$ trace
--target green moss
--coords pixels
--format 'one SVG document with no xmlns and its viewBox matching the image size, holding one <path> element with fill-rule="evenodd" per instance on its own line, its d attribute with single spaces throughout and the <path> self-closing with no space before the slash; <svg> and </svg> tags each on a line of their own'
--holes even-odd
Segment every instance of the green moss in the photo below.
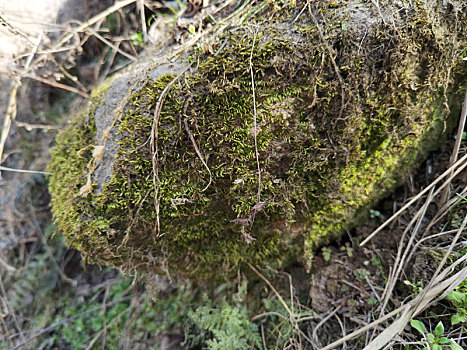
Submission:
<svg viewBox="0 0 467 350">
<path fill-rule="evenodd" d="M 86 167 L 93 161 L 91 151 L 77 152 L 94 144 L 93 107 L 58 138 L 50 169 L 54 174 L 51 180 L 54 213 L 69 242 L 95 261 L 115 265 L 121 268 L 171 272 L 186 276 L 209 276 L 213 270 L 226 271 L 244 261 L 261 264 L 279 264 L 302 254 L 330 241 L 361 218 L 365 210 L 401 180 L 442 135 L 446 114 L 443 110 L 445 70 L 452 65 L 452 59 L 433 33 L 426 29 L 424 9 L 395 35 L 388 27 L 367 35 L 365 42 L 352 30 L 320 29 L 328 44 L 324 45 L 316 27 L 306 17 L 284 30 L 274 22 L 289 13 L 273 13 L 273 19 L 261 24 L 264 32 L 255 39 L 246 27 L 220 37 L 210 50 L 218 55 L 203 55 L 195 71 L 170 87 L 157 122 L 154 165 L 150 142 L 156 104 L 163 90 L 176 76 L 166 75 L 156 80 L 141 81 L 140 88 L 130 94 L 123 113 L 118 120 L 118 132 L 113 136 L 118 148 L 110 181 L 84 198 L 79 196 L 79 190 L 86 182 L 85 176 L 93 172 Z M 451 74 L 455 85 L 465 81 L 465 72 L 453 66 Z M 331 22 L 339 19 L 337 10 L 320 5 Z M 255 107 L 250 71 L 250 55 L 255 85 Z M 253 106 L 257 111 L 256 149 Z M 454 91 L 448 96 L 458 102 L 460 94 Z M 248 234 L 257 239 L 249 245 L 245 240 Z M 261 184 L 258 177 L 257 151 L 261 170 Z M 422 46 L 428 47 L 431 55 L 422 55 Z"/>
<path fill-rule="evenodd" d="M 94 138 L 95 133 L 94 114 L 97 107 L 103 101 L 99 100 L 107 88 L 101 87 L 93 92 L 87 109 L 75 117 L 64 131 L 57 136 L 55 148 L 51 150 L 51 161 L 48 166 L 48 170 L 53 174 L 50 178 L 49 189 L 52 194 L 52 209 L 57 224 L 62 232 L 67 232 L 67 243 L 79 250 L 85 251 L 106 242 L 99 236 L 99 229 L 105 229 L 109 226 L 104 224 L 107 219 L 94 220 L 94 216 L 86 214 L 92 210 L 88 200 L 79 196 L 80 189 L 86 182 L 87 167 L 92 151 L 92 147 L 95 143 Z"/>
</svg>

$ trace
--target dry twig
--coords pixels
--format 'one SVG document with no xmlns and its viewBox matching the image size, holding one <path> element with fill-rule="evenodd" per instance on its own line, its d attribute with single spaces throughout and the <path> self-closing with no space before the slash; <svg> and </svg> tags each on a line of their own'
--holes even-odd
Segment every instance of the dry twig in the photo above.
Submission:
<svg viewBox="0 0 467 350">
<path fill-rule="evenodd" d="M 446 186 L 459 174 L 467 167 L 467 154 L 460 159 L 428 186 L 394 214 L 382 224 L 360 244 L 360 247 L 364 245 L 381 231 L 385 227 L 390 223 L 420 198 L 424 195 L 440 182 L 447 176 L 450 176 L 432 196 L 435 196 Z"/>
</svg>

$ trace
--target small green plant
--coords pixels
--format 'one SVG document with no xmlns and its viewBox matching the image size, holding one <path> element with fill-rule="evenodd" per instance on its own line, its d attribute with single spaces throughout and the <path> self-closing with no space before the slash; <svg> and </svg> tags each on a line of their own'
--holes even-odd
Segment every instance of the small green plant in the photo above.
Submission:
<svg viewBox="0 0 467 350">
<path fill-rule="evenodd" d="M 413 291 L 414 294 L 416 295 L 420 294 L 423 290 L 424 289 L 423 284 L 421 281 L 419 281 L 415 283 L 411 283 L 410 281 L 406 280 L 405 279 L 404 284 L 412 287 Z"/>
<path fill-rule="evenodd" d="M 322 249 L 322 253 L 323 257 L 326 262 L 329 262 L 331 258 L 332 250 L 328 247 L 323 247 Z"/>
<path fill-rule="evenodd" d="M 293 337 L 293 327 L 288 318 L 289 315 L 283 304 L 277 299 L 270 300 L 265 298 L 263 301 L 265 307 L 265 311 L 271 313 L 267 320 L 263 324 L 266 335 L 266 344 L 276 344 L 276 348 L 285 348 L 286 343 Z M 304 313 L 302 317 L 306 316 Z"/>
<path fill-rule="evenodd" d="M 195 35 L 196 33 L 196 27 L 192 24 L 190 24 L 188 28 L 188 30 L 191 35 Z"/>
<path fill-rule="evenodd" d="M 136 33 L 132 33 L 130 37 L 131 41 L 134 46 L 144 47 L 143 33 L 141 32 L 134 32 Z"/>
<path fill-rule="evenodd" d="M 354 270 L 353 273 L 358 280 L 362 281 L 366 280 L 366 279 L 370 274 L 370 273 L 367 269 L 361 268 Z"/>
<path fill-rule="evenodd" d="M 230 349 L 235 350 L 254 348 L 262 348 L 260 334 L 259 336 L 258 326 L 249 320 L 246 307 L 238 307 L 232 306 L 223 299 L 217 306 L 212 306 L 211 301 L 207 299 L 205 304 L 188 313 L 188 317 L 192 320 L 198 329 L 202 332 L 208 332 L 212 334 L 211 339 L 207 339 L 205 343 L 210 350 Z"/>
<path fill-rule="evenodd" d="M 451 324 L 454 325 L 461 323 L 467 322 L 467 282 L 465 281 L 446 296 L 446 299 L 452 303 L 455 309 L 456 313 L 451 316 Z"/>
<path fill-rule="evenodd" d="M 353 249 L 350 243 L 348 242 L 346 242 L 345 245 L 340 247 L 340 250 L 346 252 L 348 257 L 350 258 L 353 257 Z"/>
<path fill-rule="evenodd" d="M 371 209 L 370 210 L 370 217 L 373 219 L 378 217 L 381 216 L 381 212 L 377 210 Z"/>
<path fill-rule="evenodd" d="M 426 332 L 424 324 L 418 320 L 411 319 L 410 322 L 411 326 L 419 332 L 424 338 L 423 342 L 424 346 L 423 350 L 442 350 L 448 348 L 452 350 L 462 350 L 462 347 L 453 340 L 443 336 L 444 332 L 444 326 L 441 321 L 437 324 L 434 330 L 434 333 Z"/>
</svg>

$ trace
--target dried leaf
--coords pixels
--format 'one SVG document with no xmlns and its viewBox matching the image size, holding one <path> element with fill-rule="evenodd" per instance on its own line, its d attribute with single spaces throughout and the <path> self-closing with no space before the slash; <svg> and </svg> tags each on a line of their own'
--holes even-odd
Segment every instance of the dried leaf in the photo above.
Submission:
<svg viewBox="0 0 467 350">
<path fill-rule="evenodd" d="M 91 175 L 89 172 L 86 176 L 87 178 L 87 182 L 84 186 L 80 188 L 79 195 L 82 197 L 84 197 L 88 195 L 92 189 L 92 186 Z"/>
<path fill-rule="evenodd" d="M 112 125 L 111 125 L 105 129 L 103 133 L 103 138 L 105 139 L 109 139 L 109 136 L 108 136 L 112 128 Z"/>
<path fill-rule="evenodd" d="M 256 239 L 247 233 L 246 232 L 242 232 L 242 235 L 245 240 L 248 244 L 250 244 L 254 241 L 256 240 Z"/>
<path fill-rule="evenodd" d="M 92 156 L 95 160 L 96 162 L 100 160 L 104 154 L 105 148 L 104 146 L 94 146 L 94 148 Z"/>
<path fill-rule="evenodd" d="M 255 215 L 261 211 L 264 207 L 267 202 L 267 200 L 263 202 L 261 202 L 261 201 L 254 205 L 251 209 L 251 215 Z"/>
<path fill-rule="evenodd" d="M 238 218 L 231 221 L 233 223 L 242 225 L 242 227 L 245 227 L 250 225 L 250 219 L 248 218 L 249 219 L 242 218 Z"/>
</svg>

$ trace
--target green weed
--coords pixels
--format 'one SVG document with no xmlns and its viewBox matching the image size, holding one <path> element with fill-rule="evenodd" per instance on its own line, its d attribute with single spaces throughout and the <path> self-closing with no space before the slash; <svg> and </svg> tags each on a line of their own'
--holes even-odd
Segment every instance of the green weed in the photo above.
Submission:
<svg viewBox="0 0 467 350">
<path fill-rule="evenodd" d="M 234 350 L 236 349 L 240 350 L 254 347 L 262 349 L 260 334 L 259 336 L 258 326 L 249 320 L 246 306 L 240 307 L 232 306 L 223 299 L 216 307 L 212 305 L 210 300 L 206 299 L 206 305 L 198 307 L 194 311 L 190 311 L 188 316 L 201 333 L 209 333 L 204 336 L 211 338 L 204 341 L 210 350 L 230 349 Z"/>
<path fill-rule="evenodd" d="M 417 320 L 411 319 L 410 324 L 415 329 L 424 337 L 423 342 L 424 346 L 423 350 L 440 350 L 448 348 L 452 350 L 462 350 L 462 347 L 453 340 L 443 336 L 444 332 L 444 324 L 440 321 L 436 326 L 433 333 L 426 331 L 424 325 L 421 321 Z"/>
<path fill-rule="evenodd" d="M 459 323 L 463 323 L 467 321 L 467 281 L 465 281 L 446 296 L 446 299 L 452 303 L 456 312 L 451 317 L 451 325 L 455 325 Z"/>
</svg>

